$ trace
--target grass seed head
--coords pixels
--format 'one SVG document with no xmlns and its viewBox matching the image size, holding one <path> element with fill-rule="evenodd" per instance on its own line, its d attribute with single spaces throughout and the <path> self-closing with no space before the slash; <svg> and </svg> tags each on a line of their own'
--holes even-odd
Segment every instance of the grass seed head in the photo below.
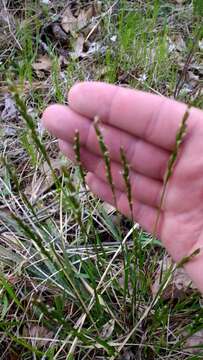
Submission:
<svg viewBox="0 0 203 360">
<path fill-rule="evenodd" d="M 74 148 L 76 162 L 78 166 L 80 175 L 82 182 L 84 188 L 86 188 L 85 174 L 84 170 L 82 166 L 81 159 L 81 153 L 80 148 L 81 150 L 80 141 L 80 137 L 79 132 L 77 129 L 75 132 L 74 141 L 73 150 Z"/>
<path fill-rule="evenodd" d="M 122 166 L 123 170 L 122 169 L 122 174 L 125 184 L 127 192 L 128 201 L 130 209 L 132 220 L 133 218 L 133 208 L 132 193 L 130 179 L 130 167 L 126 157 L 125 151 L 124 150 L 122 146 L 120 149 L 120 154 Z"/>
<path fill-rule="evenodd" d="M 100 148 L 104 161 L 105 165 L 106 174 L 109 185 L 110 185 L 114 200 L 115 207 L 118 207 L 116 206 L 117 204 L 115 190 L 115 186 L 114 186 L 112 174 L 111 169 L 111 164 L 110 155 L 107 147 L 104 141 L 104 139 L 101 131 L 99 127 L 100 120 L 98 116 L 95 116 L 94 121 L 94 126 L 96 134 Z"/>
</svg>

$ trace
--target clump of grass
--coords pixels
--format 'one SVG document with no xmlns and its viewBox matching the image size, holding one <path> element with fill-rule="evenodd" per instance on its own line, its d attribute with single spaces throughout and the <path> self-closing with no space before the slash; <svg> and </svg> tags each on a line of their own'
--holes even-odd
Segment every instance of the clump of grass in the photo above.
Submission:
<svg viewBox="0 0 203 360">
<path fill-rule="evenodd" d="M 24 186 L 37 172 L 40 162 L 58 156 L 57 152 L 50 151 L 50 138 L 39 135 L 35 121 L 26 115 L 26 121 L 22 124 L 20 116 L 20 132 L 23 127 L 26 137 L 25 149 L 27 153 L 22 160 L 16 154 L 10 160 L 6 149 L 4 157 L 10 161 L 2 163 L 9 177 L 0 176 L 0 268 L 1 272 L 0 311 L 0 355 L 2 359 L 13 358 L 52 360 L 106 358 L 139 358 L 143 360 L 165 358 L 184 360 L 193 357 L 183 348 L 182 331 L 187 326 L 192 334 L 203 326 L 202 317 L 203 313 L 199 299 L 195 292 L 181 300 L 175 301 L 164 301 L 161 293 L 167 286 L 175 267 L 171 267 L 164 276 L 157 295 L 153 298 L 150 289 L 157 262 L 162 257 L 163 251 L 156 247 L 152 255 L 152 247 L 143 247 L 148 241 L 149 235 L 137 230 L 136 239 L 134 227 L 128 231 L 132 224 L 122 219 L 118 229 L 116 213 L 111 214 L 107 213 L 104 206 L 90 194 L 85 193 L 81 200 L 78 186 L 75 181 L 75 168 L 63 168 L 58 175 L 53 171 L 54 184 L 33 203 L 29 204 L 29 194 L 25 197 Z M 188 3 L 184 8 L 175 6 L 168 2 L 132 2 L 122 0 L 118 7 L 116 1 L 104 1 L 105 10 L 113 6 L 100 23 L 103 34 L 102 44 L 107 47 L 106 55 L 107 74 L 104 65 L 104 57 L 95 53 L 92 67 L 92 57 L 69 62 L 67 69 L 62 68 L 57 60 L 57 53 L 53 56 L 52 72 L 39 81 L 41 86 L 49 87 L 48 95 L 40 90 L 34 90 L 35 75 L 32 69 L 32 64 L 39 52 L 38 45 L 39 40 L 35 41 L 31 16 L 27 26 L 22 25 L 20 43 L 24 51 L 15 53 L 12 59 L 8 59 L 7 53 L 2 79 L 9 73 L 11 64 L 17 82 L 27 80 L 34 81 L 25 93 L 29 94 L 22 107 L 18 102 L 19 111 L 24 119 L 28 104 L 41 112 L 49 101 L 65 102 L 66 80 L 69 88 L 78 79 L 95 78 L 114 82 L 123 81 L 129 85 L 168 95 L 172 95 L 177 76 L 173 55 L 168 56 L 168 38 L 173 30 L 177 33 L 177 27 L 172 22 L 177 18 L 182 28 L 186 19 L 187 35 L 192 27 Z M 129 206 L 132 210 L 132 197 L 129 178 L 130 165 L 126 160 L 126 156 L 120 152 L 123 175 Z M 112 192 L 114 187 L 111 171 L 111 164 L 107 146 L 100 141 L 101 153 L 106 166 L 107 180 Z M 46 344 L 43 348 L 39 344 L 37 338 L 32 332 L 32 325 L 41 326 L 53 333 L 48 340 L 44 334 Z M 77 133 L 74 140 L 76 160 L 83 185 L 85 172 L 82 167 L 80 153 L 80 139 Z M 39 22 L 39 33 L 45 19 L 38 16 L 41 5 L 33 5 L 33 1 L 28 1 L 33 10 L 33 14 Z M 29 177 L 22 185 L 21 170 L 29 163 L 27 172 Z M 57 10 L 53 1 L 51 5 L 51 18 L 57 16 Z M 171 159 L 169 168 L 172 173 L 176 161 Z M 21 329 L 25 327 L 31 328 L 26 337 Z M 49 5 L 45 5 L 47 10 L 46 20 L 50 18 Z M 113 44 L 110 35 L 116 35 L 118 40 Z M 202 359 L 201 349 L 200 354 L 194 355 L 195 359 Z M 170 27 L 166 22 L 166 15 L 170 20 Z M 9 211 L 18 218 L 8 216 Z M 109 329 L 105 338 L 104 328 Z M 177 266 L 183 266 L 188 258 Z M 98 122 L 98 136 L 101 131 Z M 59 9 L 63 10 L 63 0 Z M 29 152 L 29 139 L 32 148 Z M 201 104 L 200 96 L 196 101 Z M 199 250 L 190 255 L 195 256 Z M 170 182 L 171 174 L 167 175 Z"/>
</svg>

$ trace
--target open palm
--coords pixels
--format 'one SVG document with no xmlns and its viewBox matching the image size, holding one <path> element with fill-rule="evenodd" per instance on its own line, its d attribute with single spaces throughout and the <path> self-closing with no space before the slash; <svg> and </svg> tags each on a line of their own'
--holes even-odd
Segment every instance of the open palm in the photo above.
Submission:
<svg viewBox="0 0 203 360">
<path fill-rule="evenodd" d="M 123 147 L 131 169 L 130 177 L 133 200 L 133 216 L 147 231 L 152 232 L 157 218 L 157 214 L 163 189 L 163 180 L 169 157 L 175 145 L 176 135 L 186 109 L 186 105 L 159 96 L 101 83 L 88 82 L 75 85 L 69 93 L 69 107 L 61 105 L 52 105 L 45 110 L 43 117 L 43 122 L 50 132 L 60 139 L 59 144 L 61 150 L 71 159 L 75 158 L 72 144 L 76 129 L 80 131 L 81 151 L 81 160 L 88 171 L 87 182 L 91 190 L 104 200 L 110 203 L 114 203 L 112 192 L 106 178 L 105 166 L 95 132 L 93 124 L 94 117 L 98 115 L 101 120 L 100 128 L 109 151 L 112 162 L 112 174 L 116 190 L 117 206 L 121 213 L 130 216 L 130 210 L 125 188 L 125 184 L 121 174 L 122 166 L 120 162 L 120 148 Z M 167 187 L 163 205 L 156 233 L 176 262 L 192 253 L 195 249 L 202 248 L 203 242 L 203 112 L 192 107 L 187 123 L 187 131 L 171 178 Z M 186 269 L 199 287 L 203 292 L 203 281 L 202 277 L 203 265 L 203 259 L 201 253 L 197 258 L 192 260 L 186 265 Z"/>
</svg>

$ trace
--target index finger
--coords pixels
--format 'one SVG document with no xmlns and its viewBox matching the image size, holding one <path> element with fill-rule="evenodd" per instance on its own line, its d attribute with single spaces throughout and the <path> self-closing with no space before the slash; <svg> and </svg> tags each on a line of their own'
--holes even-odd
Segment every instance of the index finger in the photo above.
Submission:
<svg viewBox="0 0 203 360">
<path fill-rule="evenodd" d="M 96 82 L 83 82 L 73 86 L 69 93 L 69 106 L 75 111 L 91 119 L 98 115 L 102 121 L 129 133 L 137 136 L 151 143 L 168 150 L 172 150 L 174 146 L 177 131 L 187 107 L 186 105 L 164 97 L 140 91 L 128 89 L 108 84 Z M 192 126 L 192 121 L 189 121 L 188 126 Z"/>
</svg>

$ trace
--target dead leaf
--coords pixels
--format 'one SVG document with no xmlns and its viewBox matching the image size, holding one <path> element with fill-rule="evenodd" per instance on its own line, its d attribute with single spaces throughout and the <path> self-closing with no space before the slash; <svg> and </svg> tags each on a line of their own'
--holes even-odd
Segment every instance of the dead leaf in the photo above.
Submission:
<svg viewBox="0 0 203 360">
<path fill-rule="evenodd" d="M 180 268 L 176 269 L 170 282 L 163 291 L 162 294 L 162 298 L 165 300 L 174 299 L 178 299 L 180 298 L 189 292 L 196 290 L 196 288 L 193 284 L 191 280 L 183 268 Z M 158 268 L 156 272 L 154 281 L 151 287 L 151 290 L 153 295 L 155 297 L 159 290 L 160 286 L 160 278 L 162 273 L 162 279 L 164 278 L 164 274 L 168 271 L 172 263 L 173 263 L 171 258 L 169 256 L 165 256 L 163 260 L 159 262 L 159 264 Z"/>
<path fill-rule="evenodd" d="M 84 37 L 81 33 L 77 39 L 75 43 L 74 50 L 75 51 L 70 53 L 72 54 L 70 54 L 72 58 L 72 59 L 76 59 L 82 56 L 83 54 L 83 52 L 84 40 L 85 42 Z"/>
<path fill-rule="evenodd" d="M 102 328 L 101 335 L 101 337 L 105 339 L 109 338 L 112 334 L 114 330 L 115 325 L 115 321 L 116 320 L 112 319 L 106 323 Z"/>
<path fill-rule="evenodd" d="M 201 349 L 197 347 L 203 345 L 203 330 L 199 330 L 199 331 L 188 337 L 185 343 L 185 347 L 187 351 L 193 354 L 196 354 L 200 352 L 201 350 Z M 202 350 L 203 352 L 203 347 Z"/>
<path fill-rule="evenodd" d="M 102 1 L 95 1 L 93 5 L 93 15 L 95 16 L 99 16 L 97 15 L 101 14 L 102 10 Z"/>
<path fill-rule="evenodd" d="M 186 45 L 184 40 L 182 36 L 180 35 L 182 34 L 174 34 L 176 35 L 172 35 L 169 39 L 169 50 L 171 51 L 175 51 L 173 50 L 180 52 L 185 51 L 186 49 Z"/>
<path fill-rule="evenodd" d="M 1 119 L 5 121 L 12 120 L 14 120 L 17 116 L 17 110 L 16 106 L 14 102 L 9 94 L 5 94 L 4 101 L 4 108 L 1 115 Z"/>
<path fill-rule="evenodd" d="M 54 333 L 43 326 L 36 325 L 35 325 L 28 326 L 24 326 L 23 331 L 23 337 L 29 338 L 30 343 L 34 346 L 43 347 L 50 343 L 49 339 L 51 339 L 54 337 Z"/>
<path fill-rule="evenodd" d="M 58 22 L 54 22 L 51 26 L 53 34 L 55 39 L 63 43 L 67 43 L 68 38 L 67 35 L 67 34 L 62 28 Z"/>
<path fill-rule="evenodd" d="M 91 6 L 90 8 L 86 10 L 84 9 L 81 10 L 78 17 L 77 21 L 77 25 L 79 31 L 80 30 L 86 26 L 87 26 L 93 15 L 93 7 Z"/>
<path fill-rule="evenodd" d="M 97 9 L 93 6 L 91 6 L 87 9 L 82 9 L 79 13 L 77 17 L 74 16 L 70 8 L 68 6 L 65 10 L 62 16 L 61 25 L 62 29 L 67 33 L 71 32 L 70 33 L 75 37 L 75 33 L 81 30 L 87 26 L 94 15 L 95 13 L 95 9 Z"/>
<path fill-rule="evenodd" d="M 37 201 L 38 198 L 43 194 L 49 190 L 54 184 L 54 180 L 51 169 L 50 169 L 49 165 L 45 162 L 40 166 L 39 170 L 41 174 L 37 179 L 37 181 L 33 180 L 32 184 L 30 184 L 26 187 L 25 192 L 29 197 L 30 195 L 30 201 L 32 204 Z M 52 167 L 54 171 L 58 171 L 59 175 L 61 173 L 61 169 L 62 165 L 67 167 L 70 163 L 69 164 L 66 160 L 59 158 L 57 159 L 50 159 Z"/>
<path fill-rule="evenodd" d="M 75 32 L 77 28 L 77 18 L 74 17 L 71 10 L 69 7 L 67 7 L 62 15 L 61 26 L 66 33 L 71 32 Z"/>
<path fill-rule="evenodd" d="M 44 56 L 40 56 L 35 63 L 32 64 L 33 69 L 36 71 L 50 71 L 52 67 L 52 62 L 50 58 L 49 59 L 48 55 L 42 55 Z"/>
</svg>

